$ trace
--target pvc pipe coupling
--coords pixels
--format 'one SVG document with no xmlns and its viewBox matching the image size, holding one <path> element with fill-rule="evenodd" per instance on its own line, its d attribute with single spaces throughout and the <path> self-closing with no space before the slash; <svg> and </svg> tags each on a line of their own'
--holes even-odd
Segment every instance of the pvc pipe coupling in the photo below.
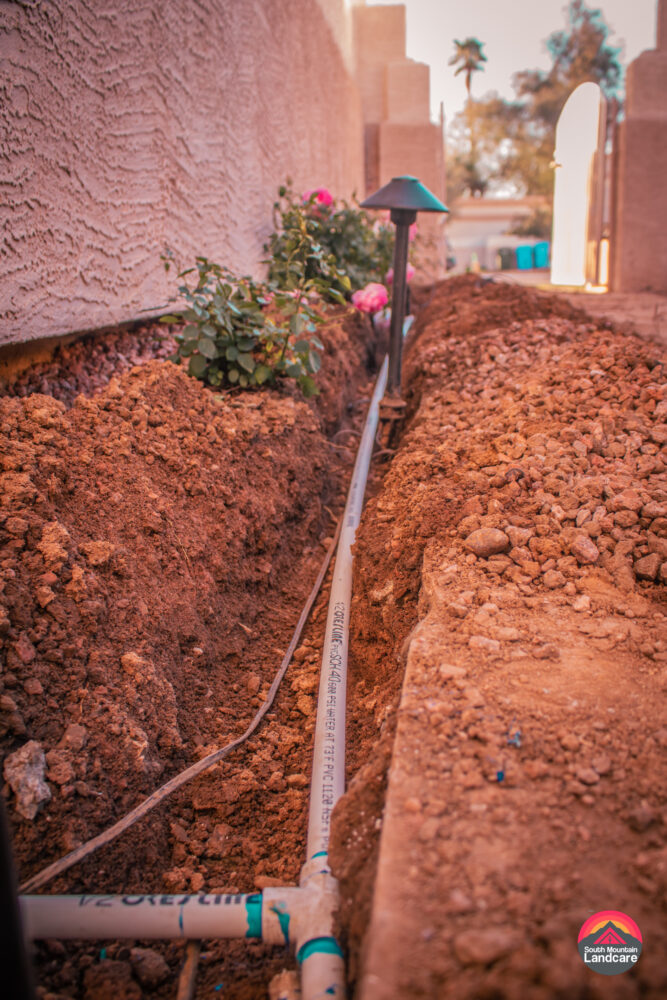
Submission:
<svg viewBox="0 0 667 1000">
<path fill-rule="evenodd" d="M 264 889 L 262 895 L 262 914 L 261 937 L 267 943 L 277 945 L 294 945 L 299 962 L 303 952 L 313 952 L 313 942 L 327 940 L 334 941 L 339 952 L 340 948 L 332 935 L 334 916 L 338 903 L 338 890 L 337 881 L 330 873 L 320 871 L 299 887 L 271 888 Z"/>
<path fill-rule="evenodd" d="M 299 887 L 267 888 L 261 894 L 174 896 L 170 895 L 82 896 L 24 896 L 19 898 L 27 938 L 90 939 L 118 938 L 155 939 L 260 938 L 269 944 L 294 947 L 301 966 L 304 998 L 317 996 L 320 989 L 329 997 L 344 997 L 344 968 L 342 951 L 333 934 L 334 916 L 338 903 L 338 884 L 321 857 L 304 866 Z"/>
</svg>

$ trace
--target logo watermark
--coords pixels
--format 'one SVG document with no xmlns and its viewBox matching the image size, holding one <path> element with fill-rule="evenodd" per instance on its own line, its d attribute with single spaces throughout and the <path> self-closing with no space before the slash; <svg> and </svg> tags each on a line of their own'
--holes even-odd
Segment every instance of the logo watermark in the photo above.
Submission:
<svg viewBox="0 0 667 1000">
<path fill-rule="evenodd" d="M 620 911 L 599 911 L 587 919 L 581 927 L 578 938 L 578 949 L 581 957 L 587 967 L 603 975 L 616 975 L 630 970 L 637 962 L 642 950 L 642 936 L 638 925 L 626 914 Z"/>
</svg>

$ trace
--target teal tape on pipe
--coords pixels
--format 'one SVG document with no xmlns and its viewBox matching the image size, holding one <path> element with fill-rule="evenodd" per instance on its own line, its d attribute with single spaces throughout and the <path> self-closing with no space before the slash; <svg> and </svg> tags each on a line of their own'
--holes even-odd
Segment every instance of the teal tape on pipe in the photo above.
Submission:
<svg viewBox="0 0 667 1000">
<path fill-rule="evenodd" d="M 289 912 L 281 907 L 281 905 L 273 905 L 271 908 L 271 912 L 275 913 L 278 919 L 280 927 L 284 937 L 286 946 L 289 946 L 289 930 L 290 916 Z"/>
<path fill-rule="evenodd" d="M 250 938 L 261 938 L 262 934 L 261 914 L 262 908 L 262 898 L 261 894 L 254 894 L 247 897 L 245 902 L 248 927 L 245 937 Z"/>
<path fill-rule="evenodd" d="M 312 857 L 312 859 L 314 859 L 323 856 L 328 856 L 328 852 L 323 850 L 324 851 L 319 851 L 315 853 Z"/>
<path fill-rule="evenodd" d="M 343 953 L 335 938 L 331 937 L 323 937 L 310 940 L 300 948 L 296 956 L 299 963 L 303 963 L 308 958 L 315 954 L 333 954 L 343 958 Z"/>
</svg>

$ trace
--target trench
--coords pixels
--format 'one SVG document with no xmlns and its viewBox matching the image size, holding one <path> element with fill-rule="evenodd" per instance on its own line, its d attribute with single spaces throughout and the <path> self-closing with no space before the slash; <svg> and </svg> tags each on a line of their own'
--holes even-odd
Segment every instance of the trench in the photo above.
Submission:
<svg viewBox="0 0 667 1000">
<path fill-rule="evenodd" d="M 199 875 L 207 889 L 236 893 L 296 882 L 305 847 L 306 794 L 310 757 L 301 737 L 313 730 L 312 700 L 321 654 L 321 641 L 328 595 L 328 582 L 316 605 L 266 730 L 199 785 L 196 796 L 180 795 L 169 815 L 155 816 L 142 836 L 129 834 L 123 848 L 109 849 L 102 870 L 110 891 L 147 892 L 142 860 L 152 848 L 157 855 L 150 865 L 153 892 L 161 891 L 165 873 L 171 891 L 184 892 Z M 368 501 L 355 548 L 355 585 L 351 616 L 348 736 L 348 790 L 333 815 L 332 866 L 341 883 L 340 936 L 348 953 L 350 984 L 353 989 L 359 975 L 370 908 L 397 702 L 404 666 L 406 642 L 417 620 L 422 556 L 427 538 L 438 532 L 451 535 L 464 514 L 465 494 L 447 494 L 448 503 L 425 507 L 425 523 L 413 525 L 410 536 L 397 540 L 390 498 L 392 464 L 385 460 L 374 463 L 368 487 Z M 261 997 L 272 975 L 293 961 L 287 953 L 257 943 L 204 941 L 200 959 L 197 996 Z M 85 973 L 89 991 L 100 966 L 110 962 L 119 976 L 131 966 L 133 948 L 119 941 L 100 947 L 46 942 L 38 947 L 42 980 L 55 995 L 68 988 L 67 976 L 85 998 Z M 440 315 L 446 332 L 464 336 L 469 318 L 454 297 L 451 308 L 442 296 L 432 303 L 423 298 L 415 335 L 406 353 L 408 424 L 418 409 L 422 385 L 434 374 L 429 353 L 422 357 L 421 330 Z M 581 320 L 580 314 L 546 300 L 541 306 L 523 296 L 499 291 L 488 301 L 484 319 L 490 328 L 550 316 Z M 273 608 L 266 601 L 262 607 L 262 635 L 238 649 L 238 660 L 274 659 L 286 643 L 284 604 Z M 183 943 L 171 943 L 159 949 L 170 970 L 172 979 L 145 989 L 145 996 L 171 997 L 174 978 L 185 957 Z M 99 891 L 99 864 L 78 876 L 88 891 Z M 334 517 L 343 509 L 341 489 L 327 503 Z M 170 868 L 160 867 L 158 846 L 171 853 Z M 208 854 L 211 839 L 222 841 L 219 860 Z M 437 357 L 438 365 L 448 367 L 446 348 Z M 349 440 L 343 432 L 334 439 L 343 448 Z M 332 521 L 325 520 L 320 532 L 324 539 Z M 423 469 L 416 479 L 428 477 L 433 468 Z M 170 883 L 177 870 L 184 883 Z M 114 881 L 114 865 L 125 874 Z"/>
<path fill-rule="evenodd" d="M 302 747 L 302 734 L 313 730 L 312 697 L 329 587 L 328 581 L 316 604 L 287 679 L 267 720 L 267 727 L 209 775 L 198 780 L 194 796 L 186 788 L 122 838 L 52 883 L 46 891 L 125 892 L 137 899 L 139 894 L 198 890 L 203 875 L 214 893 L 231 894 L 295 882 L 304 852 L 305 798 L 311 751 Z M 350 398 L 362 390 L 357 373 L 345 388 L 352 410 L 336 425 L 331 417 L 331 399 L 325 399 L 326 418 L 334 460 L 325 505 L 319 500 L 319 544 L 306 546 L 297 572 L 272 600 L 270 594 L 255 617 L 241 611 L 247 625 L 226 653 L 225 668 L 244 665 L 254 680 L 246 692 L 238 682 L 232 684 L 223 710 L 238 729 L 243 723 L 243 702 L 256 700 L 263 692 L 256 689 L 257 664 L 262 664 L 261 680 L 284 646 L 302 594 L 343 506 L 345 479 L 353 456 L 354 426 L 364 401 Z M 107 982 L 124 973 L 146 940 L 134 947 L 122 942 L 78 943 L 47 941 L 36 945 L 35 962 L 42 996 L 62 992 L 93 997 Z M 263 996 L 270 976 L 285 964 L 286 956 L 259 944 L 207 942 L 199 959 L 197 995 L 207 995 L 224 983 L 225 996 Z M 174 976 L 183 960 L 183 943 L 169 943 L 158 949 L 171 973 L 167 981 L 141 985 L 145 996 L 170 996 Z M 188 701 L 195 706 L 202 693 L 195 683 L 193 692 L 183 692 L 186 720 Z M 208 870 L 191 870 L 206 845 Z M 278 776 L 270 762 L 276 756 L 289 763 Z M 194 729 L 193 740 L 203 749 L 207 735 Z M 135 797 L 131 787 L 117 805 L 127 805 Z M 163 858 L 170 855 L 173 866 L 165 876 Z M 366 348 L 357 353 L 368 363 Z"/>
</svg>

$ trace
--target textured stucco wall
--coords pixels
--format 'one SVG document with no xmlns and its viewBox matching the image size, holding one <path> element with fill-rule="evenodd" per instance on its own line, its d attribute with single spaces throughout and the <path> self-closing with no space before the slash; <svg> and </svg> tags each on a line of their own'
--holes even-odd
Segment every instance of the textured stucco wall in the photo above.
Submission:
<svg viewBox="0 0 667 1000">
<path fill-rule="evenodd" d="M 359 96 L 346 67 L 348 19 L 344 0 L 42 0 L 28 5 L 0 3 L 0 344 L 120 323 L 164 303 L 170 290 L 158 257 L 169 244 L 185 262 L 201 252 L 242 271 L 257 271 L 264 240 L 271 227 L 271 207 L 279 184 L 289 173 L 297 189 L 325 185 L 341 196 L 363 188 L 363 139 Z"/>
</svg>

